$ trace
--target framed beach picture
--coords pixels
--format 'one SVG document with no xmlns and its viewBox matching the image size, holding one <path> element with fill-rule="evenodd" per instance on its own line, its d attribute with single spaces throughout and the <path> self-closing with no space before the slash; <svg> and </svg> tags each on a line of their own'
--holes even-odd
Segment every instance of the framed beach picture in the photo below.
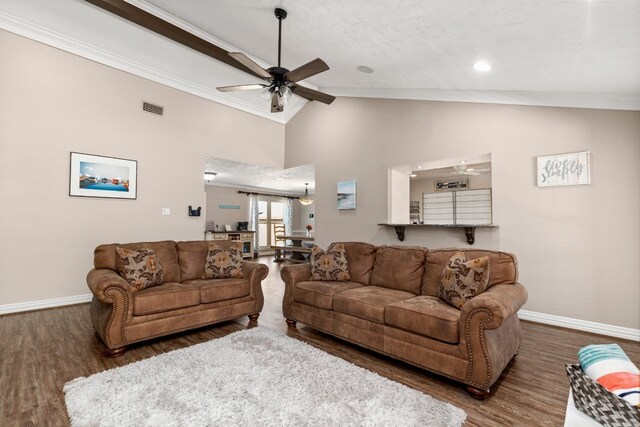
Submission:
<svg viewBox="0 0 640 427">
<path fill-rule="evenodd" d="M 579 152 L 537 157 L 537 183 L 538 187 L 543 187 L 590 184 L 590 151 Z"/>
<path fill-rule="evenodd" d="M 337 209 L 342 210 L 356 209 L 356 181 L 347 181 L 343 182 L 338 182 L 337 187 Z"/>
<path fill-rule="evenodd" d="M 69 196 L 137 199 L 137 161 L 103 156 L 71 152 L 70 165 L 70 179 Z"/>
</svg>

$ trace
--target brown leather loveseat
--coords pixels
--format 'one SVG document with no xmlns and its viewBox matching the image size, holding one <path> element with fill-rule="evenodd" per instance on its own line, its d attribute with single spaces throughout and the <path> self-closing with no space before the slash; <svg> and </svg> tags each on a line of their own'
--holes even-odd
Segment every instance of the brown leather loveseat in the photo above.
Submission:
<svg viewBox="0 0 640 427">
<path fill-rule="evenodd" d="M 202 279 L 209 246 L 207 241 L 176 242 L 172 241 L 99 245 L 94 252 L 94 268 L 88 273 L 87 280 L 88 285 L 94 295 L 90 307 L 91 318 L 94 328 L 107 347 L 107 354 L 113 357 L 123 354 L 128 344 L 241 317 L 248 315 L 251 320 L 257 320 L 264 303 L 261 282 L 269 274 L 267 265 L 246 261 L 242 262 L 242 278 Z M 144 247 L 155 251 L 163 270 L 163 284 L 133 292 L 128 282 L 118 274 L 116 247 L 137 251 Z M 235 242 L 229 241 L 215 241 L 225 250 Z"/>
<path fill-rule="evenodd" d="M 429 250 L 421 247 L 391 246 L 376 246 L 365 243 L 344 243 L 351 281 L 312 281 L 310 264 L 284 266 L 280 274 L 286 285 L 283 303 L 283 313 L 289 325 L 294 327 L 298 320 L 311 327 L 466 384 L 468 392 L 476 398 L 486 398 L 493 384 L 518 350 L 521 340 L 521 329 L 517 312 L 527 299 L 527 290 L 518 281 L 517 259 L 509 253 L 480 250 L 465 250 L 467 259 L 489 256 L 490 275 L 487 290 L 472 298 L 459 309 L 448 304 L 439 298 L 438 286 L 443 276 L 443 270 L 457 249 Z"/>
</svg>

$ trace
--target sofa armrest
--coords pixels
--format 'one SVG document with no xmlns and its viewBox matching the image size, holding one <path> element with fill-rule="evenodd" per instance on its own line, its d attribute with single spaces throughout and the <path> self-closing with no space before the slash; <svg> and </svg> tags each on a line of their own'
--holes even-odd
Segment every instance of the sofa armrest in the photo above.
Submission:
<svg viewBox="0 0 640 427">
<path fill-rule="evenodd" d="M 494 285 L 485 292 L 468 301 L 462 308 L 459 325 L 460 337 L 459 349 L 469 363 L 465 383 L 479 390 L 483 393 L 488 393 L 490 387 L 497 379 L 508 363 L 517 352 L 521 342 L 521 329 L 516 313 L 527 300 L 527 290 L 522 284 L 516 284 Z"/>
<path fill-rule="evenodd" d="M 243 261 L 243 278 L 249 280 L 252 284 L 255 280 L 259 283 L 263 280 L 268 276 L 269 270 L 268 266 L 264 264 L 251 261 Z"/>
<path fill-rule="evenodd" d="M 269 270 L 268 265 L 250 261 L 243 261 L 243 278 L 248 280 L 250 285 L 250 293 L 255 302 L 254 314 L 257 314 L 261 312 L 264 305 L 264 297 L 262 289 L 262 281 L 268 276 Z"/>
<path fill-rule="evenodd" d="M 90 309 L 91 318 L 94 328 L 109 349 L 116 349 L 127 345 L 127 340 L 125 334 L 125 327 L 133 315 L 133 295 L 129 283 L 113 270 L 107 269 L 92 269 L 87 276 L 87 283 L 94 296 Z"/>
<path fill-rule="evenodd" d="M 285 288 L 282 307 L 284 316 L 286 319 L 290 319 L 289 315 L 290 311 L 290 305 L 293 301 L 293 290 L 296 283 L 312 279 L 311 278 L 311 265 L 307 263 L 303 264 L 287 265 L 282 267 L 280 275 L 285 284 Z"/>
<path fill-rule="evenodd" d="M 309 263 L 304 263 L 305 264 L 286 265 L 282 267 L 280 274 L 281 277 L 287 287 L 293 286 L 297 283 L 302 281 L 306 281 L 311 279 L 311 267 Z"/>
<path fill-rule="evenodd" d="M 131 297 L 131 289 L 129 283 L 116 272 L 110 269 L 92 269 L 87 276 L 87 284 L 93 294 L 102 302 L 109 304 L 113 303 L 113 298 L 106 293 L 107 289 L 115 287 L 123 290 L 127 296 Z"/>
<path fill-rule="evenodd" d="M 494 285 L 485 292 L 473 298 L 462 307 L 460 319 L 460 330 L 461 332 L 467 328 L 469 324 L 469 317 L 474 315 L 480 312 L 484 312 L 487 316 L 487 320 L 483 321 L 483 329 L 495 329 L 502 325 L 504 321 L 514 314 L 526 303 L 528 295 L 526 288 L 521 283 L 514 283 L 516 284 Z"/>
</svg>

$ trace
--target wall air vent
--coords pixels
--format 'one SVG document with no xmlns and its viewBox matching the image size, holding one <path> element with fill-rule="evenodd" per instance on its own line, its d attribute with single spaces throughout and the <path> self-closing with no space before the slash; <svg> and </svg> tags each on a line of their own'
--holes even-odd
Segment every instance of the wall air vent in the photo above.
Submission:
<svg viewBox="0 0 640 427">
<path fill-rule="evenodd" d="M 162 117 L 164 108 L 160 106 L 159 106 L 146 102 L 143 101 L 142 110 L 153 114 L 160 115 L 161 115 Z"/>
</svg>

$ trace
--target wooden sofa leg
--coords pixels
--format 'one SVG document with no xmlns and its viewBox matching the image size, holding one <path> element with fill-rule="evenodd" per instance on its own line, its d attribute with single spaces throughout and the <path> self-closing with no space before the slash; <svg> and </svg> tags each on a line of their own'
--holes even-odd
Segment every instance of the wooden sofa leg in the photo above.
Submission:
<svg viewBox="0 0 640 427">
<path fill-rule="evenodd" d="M 113 358 L 122 356 L 127 350 L 127 346 L 123 346 L 118 348 L 112 349 L 107 348 L 106 352 L 107 356 Z"/>
<path fill-rule="evenodd" d="M 484 400 L 488 397 L 490 393 L 490 389 L 484 390 L 480 389 L 470 386 L 467 385 L 466 388 L 467 392 L 474 398 L 480 400 Z"/>
<path fill-rule="evenodd" d="M 289 327 L 295 327 L 297 323 L 297 321 L 289 319 L 286 319 L 286 322 Z"/>
<path fill-rule="evenodd" d="M 259 317 L 260 313 L 258 313 L 254 314 L 248 315 L 250 321 L 257 321 L 257 320 Z"/>
</svg>

